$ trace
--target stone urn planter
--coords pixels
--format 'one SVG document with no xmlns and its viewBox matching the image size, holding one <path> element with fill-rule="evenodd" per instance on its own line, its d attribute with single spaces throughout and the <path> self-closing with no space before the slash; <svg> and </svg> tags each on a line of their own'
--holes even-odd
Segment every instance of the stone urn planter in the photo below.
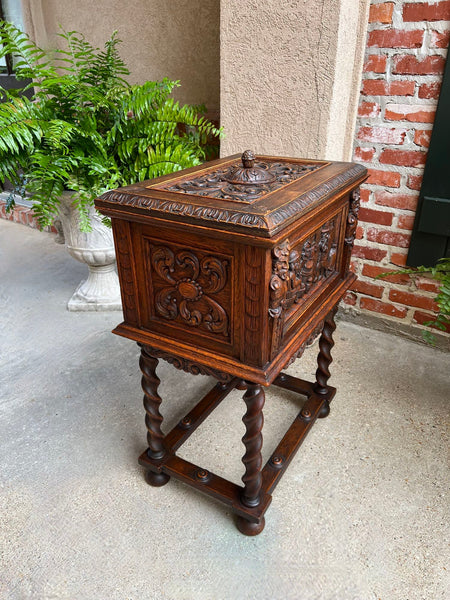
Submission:
<svg viewBox="0 0 450 600">
<path fill-rule="evenodd" d="M 59 215 L 64 234 L 66 248 L 72 257 L 88 266 L 89 271 L 87 279 L 81 282 L 68 302 L 68 311 L 87 311 L 122 310 L 119 281 L 115 267 L 115 254 L 112 230 L 103 224 L 100 216 L 92 206 L 89 214 L 92 231 L 88 232 L 81 232 L 79 226 L 79 211 L 73 204 L 73 193 L 68 191 L 62 194 Z"/>
</svg>

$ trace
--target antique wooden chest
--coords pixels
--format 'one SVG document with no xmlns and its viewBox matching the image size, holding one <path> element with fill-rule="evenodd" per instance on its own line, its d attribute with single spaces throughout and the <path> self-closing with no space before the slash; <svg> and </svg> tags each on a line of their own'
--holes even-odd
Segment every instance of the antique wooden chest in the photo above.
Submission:
<svg viewBox="0 0 450 600">
<path fill-rule="evenodd" d="M 173 475 L 230 505 L 238 515 L 238 528 L 251 536 L 261 532 L 273 489 L 315 419 L 328 413 L 334 390 L 328 384 L 334 313 L 338 303 L 355 277 L 349 270 L 351 252 L 355 236 L 359 203 L 358 186 L 366 179 L 366 170 L 358 164 L 253 155 L 251 151 L 236 155 L 162 177 L 109 192 L 95 202 L 98 210 L 112 219 L 125 320 L 113 332 L 139 342 L 149 447 L 139 461 L 147 468 L 147 482 L 161 486 Z M 246 390 L 244 398 L 247 405 L 243 487 L 237 486 L 176 456 L 175 451 L 234 386 Z M 155 370 L 159 357 L 188 372 L 212 375 L 220 382 L 172 432 L 163 436 Z M 299 392 L 308 398 L 299 416 L 263 470 L 261 465 L 263 387 L 273 383 Z M 303 352 L 306 343 L 322 332 L 316 381 L 311 383 L 281 373 L 282 369 Z"/>
</svg>

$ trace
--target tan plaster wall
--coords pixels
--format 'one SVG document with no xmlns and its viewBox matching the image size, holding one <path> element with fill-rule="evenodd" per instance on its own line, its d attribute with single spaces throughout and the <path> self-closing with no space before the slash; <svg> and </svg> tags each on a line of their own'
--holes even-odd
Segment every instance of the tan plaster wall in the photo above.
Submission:
<svg viewBox="0 0 450 600">
<path fill-rule="evenodd" d="M 346 0 L 341 0 L 340 4 L 337 47 L 334 73 L 333 90 L 329 112 L 328 128 L 325 155 L 328 159 L 337 160 L 351 160 L 352 156 L 358 105 L 360 96 L 360 88 L 365 51 L 365 47 L 370 1 Z"/>
<path fill-rule="evenodd" d="M 146 80 L 157 80 L 166 77 L 180 81 L 182 86 L 175 94 L 181 101 L 194 104 L 205 103 L 211 112 L 219 110 L 219 16 L 220 0 L 91 0 L 23 0 L 25 28 L 39 44 L 49 47 L 58 43 L 58 39 L 55 35 L 61 24 L 65 30 L 81 31 L 90 42 L 101 46 L 116 28 L 122 41 L 121 54 L 131 71 L 130 82 L 142 82 Z"/>
<path fill-rule="evenodd" d="M 277 0 L 229 0 L 221 3 L 221 123 L 225 128 L 226 138 L 222 143 L 222 156 L 250 148 L 263 153 L 349 160 L 352 143 L 354 117 L 359 93 L 359 82 L 364 46 L 368 0 L 324 0 L 313 2 L 309 0 L 292 0 L 284 2 Z"/>
</svg>

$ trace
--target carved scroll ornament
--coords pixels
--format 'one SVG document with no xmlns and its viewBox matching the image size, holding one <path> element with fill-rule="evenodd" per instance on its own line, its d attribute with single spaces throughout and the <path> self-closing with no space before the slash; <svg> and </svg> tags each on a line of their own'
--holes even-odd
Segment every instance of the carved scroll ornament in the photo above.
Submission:
<svg viewBox="0 0 450 600">
<path fill-rule="evenodd" d="M 194 252 L 187 250 L 180 250 L 176 252 L 166 246 L 151 246 L 151 263 L 153 268 L 162 280 L 169 285 L 165 285 L 156 291 L 155 298 L 156 311 L 161 316 L 169 320 L 181 319 L 184 323 L 192 327 L 201 327 L 211 332 L 228 336 L 228 317 L 224 308 L 211 295 L 220 292 L 224 287 L 227 281 L 227 261 L 210 255 L 199 258 Z"/>
</svg>

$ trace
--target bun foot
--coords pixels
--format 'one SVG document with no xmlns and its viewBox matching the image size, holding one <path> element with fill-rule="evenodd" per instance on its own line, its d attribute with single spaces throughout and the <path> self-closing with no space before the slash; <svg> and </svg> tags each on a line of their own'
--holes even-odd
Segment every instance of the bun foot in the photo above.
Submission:
<svg viewBox="0 0 450 600">
<path fill-rule="evenodd" d="M 145 479 L 148 484 L 154 487 L 161 487 L 167 483 L 170 479 L 170 476 L 162 472 L 156 472 L 149 470 L 145 472 Z"/>
<path fill-rule="evenodd" d="M 318 414 L 319 419 L 320 418 L 324 418 L 328 416 L 330 412 L 330 405 L 328 400 L 324 400 L 321 408 Z"/>
<path fill-rule="evenodd" d="M 255 536 L 262 532 L 265 526 L 265 519 L 266 518 L 262 517 L 259 523 L 251 522 L 244 518 L 239 516 L 237 519 L 237 527 L 239 531 L 245 535 L 250 536 Z"/>
</svg>

